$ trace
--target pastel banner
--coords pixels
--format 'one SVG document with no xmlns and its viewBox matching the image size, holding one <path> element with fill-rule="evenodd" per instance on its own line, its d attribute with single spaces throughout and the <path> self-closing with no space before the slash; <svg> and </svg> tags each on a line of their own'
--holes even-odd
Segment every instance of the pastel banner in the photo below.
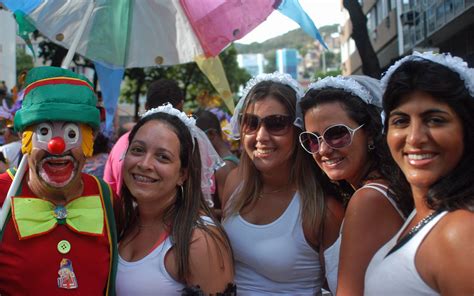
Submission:
<svg viewBox="0 0 474 296">
<path fill-rule="evenodd" d="M 298 1 L 299 0 L 283 0 L 279 6 L 278 9 L 281 13 L 290 18 L 300 25 L 303 30 L 312 37 L 317 40 L 327 49 L 328 48 L 323 39 L 319 31 L 311 19 L 303 9 Z"/>
<path fill-rule="evenodd" d="M 207 1 L 185 0 L 179 0 L 183 10 L 192 26 L 191 26 L 199 40 L 201 45 L 205 52 L 206 56 L 216 56 L 230 43 L 243 37 L 265 20 L 274 10 L 276 0 L 217 0 Z"/>
<path fill-rule="evenodd" d="M 195 57 L 195 61 L 200 69 L 206 76 L 221 96 L 224 102 L 232 114 L 234 111 L 234 105 L 232 93 L 221 61 L 218 56 L 214 57 L 207 58 L 203 55 Z"/>
</svg>

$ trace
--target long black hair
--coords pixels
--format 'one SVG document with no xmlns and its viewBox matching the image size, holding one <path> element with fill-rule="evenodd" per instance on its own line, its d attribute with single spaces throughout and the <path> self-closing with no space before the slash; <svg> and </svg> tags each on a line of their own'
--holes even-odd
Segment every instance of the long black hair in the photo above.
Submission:
<svg viewBox="0 0 474 296">
<path fill-rule="evenodd" d="M 368 149 L 368 163 L 363 173 L 361 182 L 376 179 L 383 178 L 389 182 L 389 186 L 392 190 L 391 178 L 397 171 L 397 166 L 391 156 L 384 136 L 382 132 L 383 128 L 381 116 L 381 109 L 373 104 L 369 104 L 364 101 L 358 96 L 341 88 L 329 87 L 318 89 L 309 89 L 299 104 L 304 115 L 310 109 L 323 104 L 338 102 L 349 117 L 359 125 L 364 125 L 362 128 L 373 142 L 373 149 Z M 389 190 L 390 197 L 396 202 L 399 209 L 406 215 L 413 209 L 413 202 L 401 198 Z M 351 196 L 353 191 L 346 181 L 338 181 L 340 189 L 345 196 Z M 378 174 L 371 174 L 376 171 Z"/>
<path fill-rule="evenodd" d="M 385 129 L 388 129 L 388 119 L 390 112 L 400 105 L 401 100 L 408 95 L 416 91 L 427 93 L 440 102 L 449 105 L 459 117 L 463 125 L 464 147 L 463 156 L 455 168 L 445 176 L 436 181 L 429 189 L 426 199 L 427 205 L 433 210 L 446 210 L 467 209 L 474 212 L 474 98 L 469 92 L 464 82 L 458 73 L 441 64 L 421 59 L 407 61 L 398 67 L 390 77 L 383 98 L 383 108 L 387 116 L 385 120 Z M 411 192 L 407 181 L 403 174 L 397 175 L 398 190 L 408 190 L 405 194 L 406 198 L 411 198 Z"/>
</svg>

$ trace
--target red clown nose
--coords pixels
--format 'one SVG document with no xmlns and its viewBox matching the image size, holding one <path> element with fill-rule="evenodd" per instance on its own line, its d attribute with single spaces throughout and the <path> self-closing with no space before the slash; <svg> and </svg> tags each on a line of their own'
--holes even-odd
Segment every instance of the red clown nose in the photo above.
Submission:
<svg viewBox="0 0 474 296">
<path fill-rule="evenodd" d="M 55 154 L 62 154 L 64 151 L 66 146 L 64 141 L 63 138 L 59 137 L 53 137 L 48 143 L 48 149 L 50 153 Z"/>
</svg>

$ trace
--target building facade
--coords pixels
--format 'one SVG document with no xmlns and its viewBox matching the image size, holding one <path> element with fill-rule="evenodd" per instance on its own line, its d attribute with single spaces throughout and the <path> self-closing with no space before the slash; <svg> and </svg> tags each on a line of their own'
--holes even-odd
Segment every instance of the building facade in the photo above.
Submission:
<svg viewBox="0 0 474 296">
<path fill-rule="evenodd" d="M 4 81 L 7 86 L 9 91 L 16 83 L 16 47 L 15 43 L 16 37 L 16 23 L 11 13 L 5 10 L 0 9 L 0 81 Z"/>
<path fill-rule="evenodd" d="M 251 76 L 255 76 L 260 74 L 264 72 L 265 60 L 265 59 L 263 54 L 238 54 L 237 57 L 238 66 L 241 68 L 245 69 Z"/>
<path fill-rule="evenodd" d="M 298 50 L 294 49 L 283 48 L 276 51 L 276 64 L 277 72 L 282 73 L 287 73 L 291 75 L 293 79 L 298 79 L 298 73 L 299 55 Z"/>
<path fill-rule="evenodd" d="M 439 52 L 449 52 L 454 55 L 462 57 L 472 68 L 474 64 L 474 0 L 359 0 L 367 19 L 367 25 L 369 36 L 383 70 L 401 57 L 410 54 L 414 51 L 424 51 L 431 50 Z M 354 42 L 351 37 L 352 27 L 348 13 L 345 11 L 346 16 L 341 32 L 341 49 L 342 71 L 344 75 L 355 74 L 362 74 L 361 61 Z"/>
</svg>

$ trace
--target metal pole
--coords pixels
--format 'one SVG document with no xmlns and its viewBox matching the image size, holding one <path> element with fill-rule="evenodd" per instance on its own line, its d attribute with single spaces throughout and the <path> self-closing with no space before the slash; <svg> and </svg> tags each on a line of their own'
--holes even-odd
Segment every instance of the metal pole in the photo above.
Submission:
<svg viewBox="0 0 474 296">
<path fill-rule="evenodd" d="M 68 52 L 62 63 L 61 68 L 67 69 L 69 66 L 73 58 L 77 48 L 79 42 L 83 34 L 85 27 L 87 24 L 90 17 L 95 6 L 95 0 L 94 0 L 92 1 L 91 1 L 82 20 L 71 45 L 69 48 Z"/>
<path fill-rule="evenodd" d="M 0 216 L 0 230 L 3 229 L 5 222 L 11 207 L 11 196 L 15 194 L 18 189 L 22 179 L 26 171 L 28 155 L 26 154 L 23 156 L 12 183 L 9 189 L 6 197 L 4 201 L 3 206 L 1 209 Z"/>
</svg>

